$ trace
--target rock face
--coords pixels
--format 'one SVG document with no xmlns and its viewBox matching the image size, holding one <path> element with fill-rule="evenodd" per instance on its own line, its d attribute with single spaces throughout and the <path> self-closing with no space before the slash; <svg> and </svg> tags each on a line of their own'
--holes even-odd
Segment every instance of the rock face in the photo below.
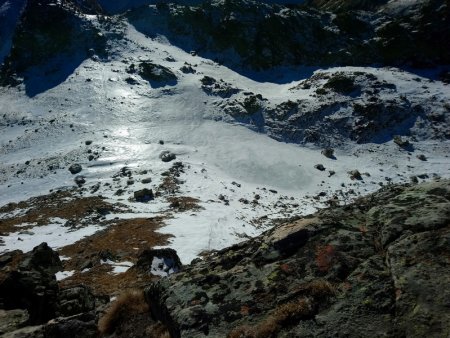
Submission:
<svg viewBox="0 0 450 338">
<path fill-rule="evenodd" d="M 104 50 L 106 40 L 98 34 L 99 30 L 88 20 L 79 13 L 83 12 L 93 14 L 99 13 L 95 6 L 89 6 L 96 1 L 67 1 L 62 5 L 49 0 L 41 1 L 27 1 L 21 14 L 13 36 L 11 49 L 0 68 L 0 85 L 14 85 L 24 81 L 27 93 L 33 96 L 46 89 L 40 76 L 36 76 L 37 80 L 29 79 L 26 75 L 35 65 L 44 68 L 39 75 L 43 76 L 51 70 L 55 75 L 50 84 L 54 85 L 59 83 L 61 79 L 66 77 L 85 59 L 89 57 L 88 50 Z M 80 49 L 81 44 L 84 48 Z"/>
<path fill-rule="evenodd" d="M 279 141 L 304 144 L 311 143 L 328 148 L 349 142 L 364 143 L 376 143 L 385 142 L 391 139 L 397 140 L 399 146 L 409 151 L 413 150 L 405 137 L 413 137 L 419 139 L 448 139 L 450 135 L 447 127 L 450 122 L 450 107 L 443 102 L 434 102 L 430 104 L 429 98 L 419 91 L 407 96 L 402 94 L 394 81 L 387 81 L 379 74 L 363 71 L 342 70 L 337 72 L 318 71 L 298 85 L 290 88 L 291 96 L 287 101 L 275 104 L 256 96 L 233 95 L 217 103 L 217 107 L 234 120 L 245 125 L 250 129 L 260 131 Z M 417 82 L 411 77 L 405 81 L 412 83 Z M 305 90 L 312 92 L 310 96 L 303 95 Z M 212 91 L 210 95 L 220 95 Z M 424 130 L 434 130 L 431 132 L 424 132 Z M 400 71 L 396 76 L 402 76 Z"/>
<path fill-rule="evenodd" d="M 168 327 L 172 337 L 295 337 L 360 337 L 362 332 L 369 337 L 444 337 L 450 334 L 450 315 L 448 310 L 450 295 L 448 287 L 450 243 L 450 180 L 411 186 L 389 186 L 370 196 L 357 200 L 354 204 L 322 210 L 315 214 L 279 225 L 256 238 L 210 254 L 203 261 L 199 260 L 184 268 L 182 272 L 160 280 L 147 288 L 145 293 L 153 315 Z"/>
<path fill-rule="evenodd" d="M 25 256 L 19 264 L 17 270 L 8 271 L 0 283 L 0 301 L 4 309 L 26 309 L 30 317 L 29 321 L 33 324 L 40 324 L 54 317 L 56 309 L 56 299 L 58 291 L 58 285 L 54 275 L 57 271 L 61 270 L 62 265 L 58 255 L 45 243 L 42 244 L 33 249 L 31 253 Z"/>
<path fill-rule="evenodd" d="M 253 1 L 229 0 L 207 2 L 187 8 L 182 5 L 162 5 L 132 10 L 126 14 L 136 28 L 147 35 L 157 35 L 157 31 L 164 31 L 176 45 L 189 46 L 196 49 L 200 55 L 217 55 L 217 60 L 233 67 L 237 63 L 241 66 L 256 69 L 265 69 L 280 65 L 304 64 L 325 66 L 334 65 L 360 65 L 377 63 L 396 65 L 402 64 L 425 65 L 440 63 L 448 63 L 450 56 L 449 51 L 440 47 L 446 44 L 450 37 L 449 8 L 444 2 L 431 0 L 410 1 L 369 1 L 318 0 L 302 6 L 285 6 Z"/>
<path fill-rule="evenodd" d="M 4 337 L 43 337 L 48 338 L 65 337 L 82 338 L 98 336 L 96 321 L 95 310 L 98 305 L 97 300 L 88 288 L 83 285 L 60 289 L 55 277 L 56 272 L 62 270 L 62 265 L 58 254 L 49 247 L 46 243 L 42 243 L 27 254 L 22 254 L 19 250 L 1 256 L 4 265 L 0 271 L 0 322 L 0 334 Z"/>
<path fill-rule="evenodd" d="M 175 250 L 168 248 L 162 249 L 154 249 L 144 250 L 140 255 L 137 264 L 136 263 L 137 268 L 149 274 L 157 275 L 162 276 L 167 276 L 173 273 L 179 272 L 182 268 L 182 264 Z"/>
</svg>

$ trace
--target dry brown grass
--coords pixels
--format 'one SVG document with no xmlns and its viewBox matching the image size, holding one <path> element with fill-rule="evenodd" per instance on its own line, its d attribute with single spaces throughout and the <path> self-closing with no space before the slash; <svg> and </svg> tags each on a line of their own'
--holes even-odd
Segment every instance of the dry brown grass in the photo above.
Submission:
<svg viewBox="0 0 450 338">
<path fill-rule="evenodd" d="M 114 337 L 121 338 L 136 337 L 159 338 L 170 338 L 170 335 L 166 327 L 161 322 L 154 322 L 151 318 L 148 305 L 145 299 L 143 290 L 134 289 L 130 289 L 121 294 L 110 306 L 105 313 L 100 319 L 98 325 L 99 331 L 101 336 L 109 335 L 114 333 Z"/>
<path fill-rule="evenodd" d="M 179 212 L 180 212 L 191 210 L 193 211 L 198 210 L 203 208 L 197 203 L 201 202 L 198 199 L 186 196 L 174 196 L 172 197 L 168 197 L 167 199 L 170 203 L 170 207 L 175 210 Z"/>
<path fill-rule="evenodd" d="M 140 314 L 149 312 L 149 307 L 145 300 L 144 294 L 142 290 L 127 290 L 118 297 L 111 305 L 100 319 L 98 323 L 98 327 L 101 334 L 102 335 L 112 334 L 118 327 L 132 317 Z"/>
<path fill-rule="evenodd" d="M 321 279 L 318 279 L 308 283 L 308 286 L 309 294 L 315 298 L 315 299 L 319 298 L 328 297 L 333 295 L 337 292 L 335 288 L 332 284 L 325 280 Z"/>
<path fill-rule="evenodd" d="M 76 255 L 82 253 L 85 258 L 104 250 L 108 250 L 113 253 L 120 252 L 123 260 L 136 258 L 137 252 L 141 249 L 166 244 L 170 235 L 161 234 L 155 231 L 164 225 L 163 218 L 159 217 L 153 218 L 138 218 L 121 220 L 111 224 L 109 227 L 77 242 L 71 245 L 66 246 L 60 250 L 60 254 L 71 257 Z M 76 267 L 68 266 L 71 269 Z"/>
<path fill-rule="evenodd" d="M 171 338 L 170 334 L 167 329 L 164 325 L 158 322 L 150 326 L 146 329 L 146 332 L 149 338 Z"/>
<path fill-rule="evenodd" d="M 275 337 L 278 331 L 284 326 L 293 324 L 302 318 L 311 316 L 313 312 L 313 308 L 311 302 L 308 298 L 302 298 L 296 301 L 284 304 L 279 306 L 267 317 L 263 321 L 252 327 L 247 325 L 240 326 L 232 330 L 227 336 L 227 338 L 266 338 Z"/>
<path fill-rule="evenodd" d="M 107 264 L 100 265 L 99 251 L 108 252 L 115 256 L 120 256 L 120 261 L 130 261 L 134 263 L 137 261 L 139 252 L 144 249 L 160 245 L 165 245 L 170 235 L 162 234 L 155 231 L 163 225 L 163 218 L 157 218 L 147 219 L 145 218 L 137 218 L 117 221 L 104 230 L 70 245 L 66 246 L 59 250 L 59 254 L 70 257 L 72 259 L 63 262 L 65 270 L 73 270 L 78 271 L 72 276 L 67 278 L 59 283 L 63 286 L 68 286 L 82 283 L 91 287 L 97 294 L 114 294 L 126 288 L 135 287 L 140 287 L 151 281 L 153 277 L 142 274 L 139 274 L 137 270 L 131 269 L 126 272 L 117 275 L 111 274 L 112 267 Z M 79 268 L 87 259 L 95 264 L 89 271 L 81 273 Z"/>
<path fill-rule="evenodd" d="M 57 192 L 47 195 L 37 197 L 18 203 L 11 203 L 0 208 L 0 212 L 8 213 L 13 211 L 28 210 L 23 214 L 10 218 L 0 219 L 0 233 L 5 234 L 19 230 L 16 226 L 25 223 L 34 223 L 39 226 L 50 223 L 50 219 L 57 217 L 71 221 L 78 226 L 87 216 L 94 217 L 102 216 L 99 211 L 109 210 L 116 212 L 126 211 L 127 209 L 124 205 L 118 204 L 111 204 L 98 197 L 84 197 L 74 196 L 72 192 L 68 191 Z M 27 227 L 21 227 L 20 230 L 25 230 Z"/>
<path fill-rule="evenodd" d="M 313 317 L 316 311 L 317 306 L 322 300 L 335 294 L 335 289 L 333 285 L 327 281 L 322 279 L 318 279 L 311 282 L 300 285 L 295 292 L 303 296 L 295 301 L 280 305 L 274 309 L 270 315 L 260 322 L 253 326 L 245 325 L 240 326 L 234 329 L 228 334 L 227 338 L 265 338 L 276 337 L 277 333 L 284 327 L 294 325 L 300 320 Z"/>
</svg>

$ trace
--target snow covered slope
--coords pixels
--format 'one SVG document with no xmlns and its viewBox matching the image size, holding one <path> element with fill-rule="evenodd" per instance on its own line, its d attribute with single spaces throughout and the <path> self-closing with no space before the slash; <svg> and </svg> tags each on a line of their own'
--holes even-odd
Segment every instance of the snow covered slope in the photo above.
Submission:
<svg viewBox="0 0 450 338">
<path fill-rule="evenodd" d="M 412 176 L 419 176 L 423 179 L 450 176 L 449 143 L 441 137 L 445 131 L 437 131 L 441 138 L 430 138 L 434 125 L 427 122 L 420 125 L 421 115 L 414 122 L 420 142 L 415 142 L 413 137 L 402 137 L 411 144 L 400 147 L 390 139 L 359 144 L 347 137 L 338 136 L 347 126 L 334 131 L 330 125 L 319 121 L 336 120 L 352 112 L 348 106 L 324 117 L 317 112 L 320 105 L 331 102 L 352 101 L 352 97 L 343 97 L 338 93 L 317 96 L 317 89 L 325 84 L 326 78 L 318 76 L 310 78 L 311 86 L 305 86 L 304 68 L 274 69 L 267 79 L 285 75 L 293 80 L 283 83 L 250 79 L 224 66 L 173 46 L 164 37 L 150 38 L 123 22 L 121 32 L 108 41 L 108 59 L 93 55 L 80 63 L 67 78 L 57 85 L 30 97 L 26 90 L 26 83 L 16 88 L 2 88 L 0 92 L 0 206 L 47 193 L 51 190 L 76 185 L 68 167 L 75 163 L 81 164 L 84 183 L 80 183 L 80 196 L 102 195 L 111 201 L 126 204 L 132 212 L 125 214 L 109 214 L 108 218 L 165 216 L 165 227 L 160 231 L 174 235 L 170 246 L 177 250 L 183 262 L 188 262 L 204 250 L 218 249 L 262 232 L 275 219 L 308 213 L 328 203 L 345 203 L 361 194 L 365 194 L 391 182 L 409 182 Z M 244 107 L 246 98 L 254 96 L 261 100 L 265 116 L 284 103 L 295 100 L 299 111 L 310 112 L 308 119 L 314 122 L 318 133 L 333 133 L 339 141 L 332 157 L 321 155 L 322 148 L 309 143 L 297 144 L 280 142 L 268 136 L 286 135 L 275 131 L 284 125 L 269 125 L 230 115 L 229 106 L 235 104 Z M 424 104 L 426 114 L 437 113 L 435 117 L 441 124 L 448 120 L 450 92 L 446 84 L 391 68 L 328 68 L 325 74 L 369 74 L 395 85 L 395 89 L 386 100 L 400 100 L 401 95 L 414 98 L 411 104 Z M 35 233 L 22 248 L 30 248 L 44 239 L 52 243 L 52 236 L 70 236 L 71 232 L 54 230 L 61 223 L 53 222 L 43 237 Z M 199 199 L 199 209 L 171 211 L 170 195 Z M 23 236 L 18 231 L 5 236 L 2 251 L 18 248 Z M 151 188 L 158 193 L 155 199 L 145 203 L 135 202 L 134 193 L 144 188 Z M 171 170 L 176 173 L 174 191 L 162 189 Z M 175 161 L 165 162 L 159 157 L 164 150 L 176 155 Z M 111 32 L 100 24 L 105 37 Z M 96 25 L 96 16 L 86 16 Z M 183 170 L 173 165 L 181 161 Z M 70 240 L 56 242 L 66 246 Z M 74 233 L 71 242 L 80 238 Z M 97 230 L 93 221 L 90 229 Z M 295 127 L 301 129 L 301 120 Z M 216 84 L 207 81 L 215 78 Z"/>
</svg>

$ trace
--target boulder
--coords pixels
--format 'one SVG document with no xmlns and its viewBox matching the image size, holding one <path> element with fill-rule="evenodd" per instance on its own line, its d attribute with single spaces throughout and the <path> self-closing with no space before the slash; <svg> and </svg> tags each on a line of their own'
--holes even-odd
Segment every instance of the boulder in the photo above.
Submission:
<svg viewBox="0 0 450 338">
<path fill-rule="evenodd" d="M 80 173 L 82 170 L 82 166 L 80 164 L 76 163 L 70 166 L 68 170 L 74 175 Z"/>
<path fill-rule="evenodd" d="M 321 153 L 322 154 L 326 157 L 329 158 L 333 158 L 331 159 L 335 158 L 334 155 L 334 149 L 330 148 L 326 148 L 322 150 Z"/>
<path fill-rule="evenodd" d="M 57 312 L 59 316 L 67 317 L 82 313 L 89 312 L 95 309 L 95 298 L 88 286 L 80 285 L 60 290 L 58 297 L 58 305 Z"/>
<path fill-rule="evenodd" d="M 29 318 L 28 311 L 21 309 L 16 309 L 7 311 L 0 309 L 0 335 L 16 330 L 26 324 Z"/>
<path fill-rule="evenodd" d="M 313 167 L 320 171 L 323 171 L 327 169 L 321 164 L 318 164 Z"/>
<path fill-rule="evenodd" d="M 173 153 L 169 151 L 164 151 L 159 155 L 160 159 L 164 162 L 169 162 L 176 159 L 176 155 Z"/>
<path fill-rule="evenodd" d="M 152 249 L 144 250 L 139 256 L 138 261 L 135 266 L 140 270 L 150 274 L 161 276 L 167 276 L 173 273 L 179 272 L 181 270 L 182 266 L 180 259 L 177 254 L 176 251 L 170 248 L 166 248 L 162 249 Z"/>
<path fill-rule="evenodd" d="M 63 266 L 58 253 L 51 249 L 46 242 L 44 242 L 34 248 L 31 252 L 27 254 L 23 260 L 19 265 L 19 270 L 29 270 L 44 271 L 50 274 L 54 274 L 57 272 L 62 270 Z"/>
<path fill-rule="evenodd" d="M 33 249 L 33 251 L 25 255 L 15 268 L 9 269 L 0 283 L 0 302 L 5 310 L 12 309 L 23 309 L 28 311 L 30 317 L 28 323 L 35 324 L 44 323 L 55 316 L 57 303 L 57 297 L 59 288 L 54 274 L 63 268 L 58 254 L 51 249 L 46 243 L 43 243 Z"/>
<path fill-rule="evenodd" d="M 152 189 L 149 189 L 145 188 L 134 192 L 134 199 L 138 202 L 142 202 L 144 203 L 154 199 L 154 195 Z"/>
<path fill-rule="evenodd" d="M 74 181 L 78 186 L 79 187 L 80 187 L 87 182 L 86 181 L 86 180 L 84 176 L 80 175 L 79 175 L 75 177 Z"/>
</svg>

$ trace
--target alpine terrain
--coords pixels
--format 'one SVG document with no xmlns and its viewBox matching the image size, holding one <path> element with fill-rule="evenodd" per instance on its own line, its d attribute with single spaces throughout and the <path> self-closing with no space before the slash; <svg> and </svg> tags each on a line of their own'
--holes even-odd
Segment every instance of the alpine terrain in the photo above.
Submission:
<svg viewBox="0 0 450 338">
<path fill-rule="evenodd" d="M 450 337 L 450 5 L 449 0 L 167 0 L 0 0 L 0 336 L 17 338 L 96 337 Z"/>
</svg>

